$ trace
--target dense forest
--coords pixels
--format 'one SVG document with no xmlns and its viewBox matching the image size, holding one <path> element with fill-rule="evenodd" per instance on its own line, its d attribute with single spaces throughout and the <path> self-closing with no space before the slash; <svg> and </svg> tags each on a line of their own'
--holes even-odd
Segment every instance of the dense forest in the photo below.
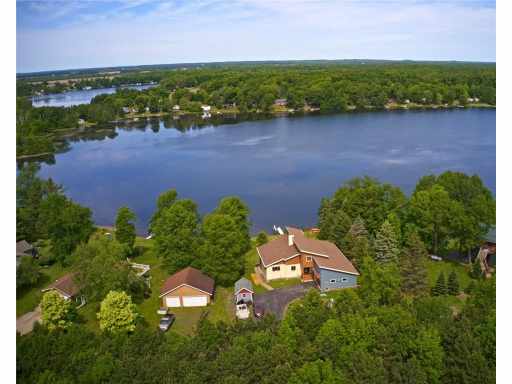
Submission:
<svg viewBox="0 0 512 384">
<path fill-rule="evenodd" d="M 133 255 L 135 238 L 134 215 L 127 206 L 118 210 L 114 238 L 92 236 L 91 212 L 66 198 L 60 186 L 37 177 L 37 167 L 28 164 L 19 173 L 17 187 L 17 238 L 47 242 L 54 259 L 37 262 L 70 264 L 79 274 L 78 281 L 89 297 L 88 308 L 98 308 L 99 329 L 92 330 L 76 312 L 71 304 L 52 294 L 45 294 L 41 303 L 43 323 L 31 333 L 17 338 L 17 378 L 20 383 L 307 383 L 469 383 L 491 383 L 495 381 L 496 357 L 496 333 L 495 276 L 486 279 L 477 261 L 465 270 L 468 275 L 464 285 L 453 269 L 447 280 L 441 271 L 434 286 L 427 281 L 427 253 L 436 252 L 443 254 L 454 249 L 466 253 L 479 246 L 487 229 L 495 223 L 495 200 L 478 177 L 455 172 L 426 176 L 420 179 L 412 196 L 408 199 L 399 188 L 367 177 L 350 180 L 321 202 L 319 210 L 319 237 L 335 242 L 357 267 L 361 274 L 358 288 L 333 291 L 323 296 L 313 289 L 302 299 L 292 302 L 281 322 L 269 314 L 262 319 L 239 322 L 200 320 L 193 335 L 185 336 L 172 331 L 163 334 L 149 327 L 137 309 L 145 296 L 144 287 L 126 264 L 126 255 Z M 213 276 L 218 286 L 230 286 L 244 271 L 244 252 L 249 248 L 249 208 L 237 197 L 224 198 L 210 215 L 199 217 L 194 201 L 178 198 L 176 191 L 170 190 L 159 196 L 150 226 L 155 236 L 153 250 L 168 271 L 173 272 L 188 265 L 195 265 Z M 31 261 L 19 267 L 17 277 L 29 286 L 37 280 L 37 266 Z M 266 242 L 266 235 L 260 235 L 257 241 Z"/>
<path fill-rule="evenodd" d="M 76 128 L 79 123 L 93 129 L 95 124 L 103 124 L 122 118 L 151 114 L 196 114 L 201 112 L 201 106 L 205 104 L 212 106 L 212 113 L 267 114 L 292 111 L 301 112 L 315 111 L 325 113 L 403 108 L 433 108 L 463 106 L 493 106 L 496 102 L 495 65 L 473 64 L 408 64 L 391 63 L 387 64 L 349 65 L 309 65 L 226 67 L 160 71 L 156 74 L 144 73 L 144 78 L 160 81 L 158 87 L 142 91 L 120 89 L 114 94 L 96 96 L 90 104 L 71 107 L 49 107 L 33 108 L 28 98 L 22 96 L 28 92 L 20 91 L 17 101 L 17 156 L 56 152 L 56 138 L 60 137 L 63 130 Z M 279 104 L 275 104 L 278 99 L 284 100 Z"/>
</svg>

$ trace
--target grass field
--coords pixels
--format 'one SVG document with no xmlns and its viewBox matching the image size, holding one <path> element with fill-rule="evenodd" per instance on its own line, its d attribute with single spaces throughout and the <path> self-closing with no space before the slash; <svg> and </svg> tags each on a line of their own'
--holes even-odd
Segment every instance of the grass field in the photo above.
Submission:
<svg viewBox="0 0 512 384">
<path fill-rule="evenodd" d="M 468 265 L 464 265 L 456 262 L 450 261 L 438 261 L 428 260 L 427 265 L 429 284 L 432 288 L 434 286 L 441 271 L 444 272 L 445 277 L 447 280 L 449 275 L 453 270 L 457 274 L 459 285 L 462 290 L 466 288 L 470 284 L 471 278 L 468 273 L 469 267 Z"/>
<path fill-rule="evenodd" d="M 35 286 L 25 289 L 17 290 L 16 305 L 16 316 L 18 317 L 36 308 L 40 301 L 42 296 L 41 290 L 63 275 L 70 269 L 64 268 L 58 264 L 47 267 L 40 267 L 41 276 L 38 282 Z"/>
</svg>

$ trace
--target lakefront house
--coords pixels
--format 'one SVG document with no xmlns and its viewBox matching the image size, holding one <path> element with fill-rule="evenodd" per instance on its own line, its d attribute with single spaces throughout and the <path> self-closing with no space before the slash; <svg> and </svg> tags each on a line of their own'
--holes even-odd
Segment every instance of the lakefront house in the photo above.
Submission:
<svg viewBox="0 0 512 384">
<path fill-rule="evenodd" d="M 357 270 L 336 245 L 328 241 L 315 239 L 306 237 L 302 230 L 291 227 L 286 227 L 286 232 L 275 239 L 257 248 L 259 259 L 259 267 L 260 275 L 267 281 L 278 279 L 295 278 L 300 278 L 302 282 L 315 282 L 318 288 L 322 291 L 341 288 L 356 287 L 359 274 Z"/>
</svg>

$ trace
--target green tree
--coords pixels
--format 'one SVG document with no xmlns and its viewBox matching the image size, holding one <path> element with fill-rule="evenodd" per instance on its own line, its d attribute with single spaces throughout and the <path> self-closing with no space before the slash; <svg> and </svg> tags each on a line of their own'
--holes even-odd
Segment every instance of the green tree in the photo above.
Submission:
<svg viewBox="0 0 512 384">
<path fill-rule="evenodd" d="M 259 232 L 256 238 L 256 242 L 257 246 L 260 246 L 267 243 L 268 242 L 268 238 L 267 234 L 263 231 L 262 231 L 260 232 Z"/>
<path fill-rule="evenodd" d="M 69 300 L 65 300 L 60 294 L 53 290 L 45 293 L 42 298 L 41 303 L 41 312 L 42 322 L 49 330 L 62 329 L 68 328 L 72 323 L 73 312 L 71 303 Z"/>
<path fill-rule="evenodd" d="M 383 264 L 387 264 L 392 263 L 396 265 L 398 261 L 400 253 L 399 240 L 396 234 L 396 230 L 387 219 L 382 225 L 378 232 L 377 232 L 374 244 L 375 252 L 375 258 L 378 263 Z"/>
<path fill-rule="evenodd" d="M 140 316 L 137 311 L 136 305 L 132 303 L 131 297 L 122 291 L 110 291 L 101 303 L 99 312 L 97 316 L 99 320 L 100 329 L 103 331 L 107 331 L 112 333 L 131 332 L 135 330 L 137 320 Z"/>
<path fill-rule="evenodd" d="M 249 217 L 250 211 L 247 205 L 239 198 L 235 196 L 226 197 L 221 200 L 218 206 L 215 210 L 214 213 L 227 215 L 231 217 L 234 221 L 243 237 L 243 243 L 240 245 L 243 247 L 244 251 L 248 251 L 250 248 L 250 224 Z"/>
<path fill-rule="evenodd" d="M 78 245 L 86 242 L 94 231 L 93 223 L 91 218 L 92 214 L 90 209 L 81 206 L 67 199 L 65 196 L 57 194 L 50 194 L 41 204 L 39 220 L 39 225 L 45 229 L 46 235 L 51 242 L 52 251 L 59 262 L 67 265 L 70 261 L 70 256 Z"/>
<path fill-rule="evenodd" d="M 460 293 L 460 288 L 457 274 L 452 270 L 448 278 L 447 288 L 448 294 L 456 296 Z"/>
<path fill-rule="evenodd" d="M 344 238 L 342 249 L 345 255 L 357 266 L 361 266 L 364 258 L 372 254 L 368 237 L 368 233 L 361 217 L 357 217 Z"/>
<path fill-rule="evenodd" d="M 340 383 L 340 372 L 333 368 L 331 361 L 316 360 L 312 362 L 306 362 L 303 366 L 293 373 L 288 382 L 288 384 L 336 384 Z"/>
<path fill-rule="evenodd" d="M 435 285 L 432 289 L 431 291 L 433 296 L 442 296 L 447 294 L 447 290 L 446 281 L 445 277 L 444 272 L 441 271 L 439 275 Z"/>
<path fill-rule="evenodd" d="M 426 248 L 416 232 L 411 232 L 408 236 L 405 247 L 402 252 L 400 264 L 401 270 L 401 289 L 404 294 L 420 295 L 424 293 L 428 287 L 426 263 L 427 255 Z"/>
<path fill-rule="evenodd" d="M 423 241 L 427 243 L 434 254 L 437 254 L 439 250 L 445 247 L 448 238 L 453 229 L 455 221 L 463 215 L 462 208 L 458 203 L 451 199 L 447 191 L 441 186 L 436 184 L 429 189 L 414 192 L 410 200 L 408 208 L 408 213 L 410 221 L 416 225 Z"/>
<path fill-rule="evenodd" d="M 173 273 L 192 264 L 196 259 L 196 254 L 199 238 L 199 217 L 196 204 L 192 200 L 186 199 L 176 201 L 176 202 L 162 211 L 159 218 L 153 228 L 156 254 L 162 258 L 169 272 Z"/>
<path fill-rule="evenodd" d="M 136 274 L 125 259 L 124 247 L 116 241 L 108 239 L 104 237 L 94 238 L 87 244 L 80 245 L 76 250 L 73 255 L 75 269 L 77 273 L 76 279 L 82 293 L 91 301 L 96 302 L 102 299 L 109 291 L 114 290 L 126 291 L 135 296 L 142 298 L 146 288 L 144 281 L 139 277 Z"/>
<path fill-rule="evenodd" d="M 245 264 L 244 256 L 246 251 L 245 238 L 245 234 L 240 228 L 232 217 L 225 214 L 212 213 L 204 218 L 202 228 L 202 243 L 198 250 L 199 256 L 198 264 L 205 273 L 214 278 L 217 283 L 223 286 L 228 286 L 235 282 L 243 273 Z"/>
<path fill-rule="evenodd" d="M 400 297 L 400 271 L 397 264 L 380 264 L 370 257 L 364 257 L 361 267 L 361 275 L 359 278 L 359 293 L 367 305 L 386 305 L 398 302 Z"/>
<path fill-rule="evenodd" d="M 40 276 L 39 268 L 37 264 L 33 258 L 29 256 L 23 256 L 20 261 L 20 263 L 16 270 L 16 288 L 27 287 L 33 285 L 39 280 Z"/>
<path fill-rule="evenodd" d="M 134 252 L 133 251 L 133 247 L 135 242 L 136 234 L 134 222 L 136 218 L 135 214 L 127 207 L 121 207 L 118 211 L 115 224 L 115 236 L 117 241 L 121 244 L 125 245 L 130 253 Z"/>
<path fill-rule="evenodd" d="M 157 208 L 152 217 L 150 221 L 149 230 L 150 233 L 154 233 L 154 228 L 163 211 L 172 206 L 176 202 L 177 198 L 177 192 L 175 189 L 171 189 L 165 192 L 164 192 L 158 197 L 157 202 Z"/>
</svg>

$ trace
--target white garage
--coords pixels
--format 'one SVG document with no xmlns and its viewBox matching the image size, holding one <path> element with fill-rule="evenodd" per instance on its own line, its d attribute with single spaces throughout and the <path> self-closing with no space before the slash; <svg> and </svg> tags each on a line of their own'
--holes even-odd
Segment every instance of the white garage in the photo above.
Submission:
<svg viewBox="0 0 512 384">
<path fill-rule="evenodd" d="M 166 303 L 167 307 L 180 307 L 181 305 L 180 298 L 178 297 L 166 297 Z"/>
<path fill-rule="evenodd" d="M 162 286 L 160 295 L 162 306 L 166 308 L 187 307 L 203 307 L 209 305 L 213 297 L 214 289 L 214 280 L 193 267 L 187 267 L 166 279 Z"/>
<path fill-rule="evenodd" d="M 186 307 L 198 307 L 205 306 L 209 303 L 208 302 L 207 296 L 184 296 L 182 297 L 183 301 L 183 306 Z"/>
</svg>

